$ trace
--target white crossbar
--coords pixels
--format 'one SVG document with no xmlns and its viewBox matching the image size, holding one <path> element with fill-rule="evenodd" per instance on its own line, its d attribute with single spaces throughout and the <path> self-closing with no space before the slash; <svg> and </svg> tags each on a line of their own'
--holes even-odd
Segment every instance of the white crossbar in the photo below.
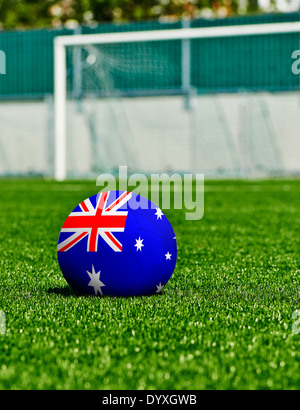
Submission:
<svg viewBox="0 0 300 410">
<path fill-rule="evenodd" d="M 179 40 L 201 38 L 226 37 L 237 36 L 260 35 L 264 35 L 278 33 L 283 33 L 300 32 L 300 22 L 292 22 L 290 23 L 254 24 L 248 25 L 226 26 L 198 28 L 189 28 L 165 30 L 109 33 L 99 34 L 93 34 L 66 36 L 59 36 L 55 38 L 55 43 L 67 46 L 76 45 L 99 44 L 106 44 L 132 42 L 158 41 L 161 40 Z"/>
</svg>

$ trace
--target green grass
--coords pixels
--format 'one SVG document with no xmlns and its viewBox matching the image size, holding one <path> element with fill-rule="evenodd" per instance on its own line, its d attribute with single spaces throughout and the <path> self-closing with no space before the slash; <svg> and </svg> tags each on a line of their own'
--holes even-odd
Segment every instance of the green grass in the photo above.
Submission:
<svg viewBox="0 0 300 410">
<path fill-rule="evenodd" d="M 299 259 L 300 181 L 206 181 L 204 218 L 196 222 L 184 220 L 184 211 L 165 211 L 175 230 L 178 242 L 178 262 L 173 276 L 161 295 L 135 298 L 92 297 L 78 296 L 68 287 L 59 269 L 56 256 L 56 243 L 61 226 L 69 212 L 81 201 L 97 192 L 95 183 L 82 181 L 61 183 L 29 180 L 1 180 L 0 185 L 0 309 L 6 314 L 6 334 L 0 334 L 0 389 L 298 389 L 300 384 L 300 334 L 292 333 L 292 313 L 300 308 Z"/>
</svg>

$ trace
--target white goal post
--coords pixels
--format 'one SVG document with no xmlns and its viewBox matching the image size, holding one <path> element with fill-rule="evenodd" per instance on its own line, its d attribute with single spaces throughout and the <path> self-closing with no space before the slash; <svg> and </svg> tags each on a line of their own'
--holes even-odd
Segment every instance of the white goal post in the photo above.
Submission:
<svg viewBox="0 0 300 410">
<path fill-rule="evenodd" d="M 292 22 L 290 23 L 252 24 L 245 25 L 199 28 L 189 28 L 146 31 L 113 33 L 105 34 L 89 34 L 66 36 L 59 36 L 54 38 L 54 142 L 54 176 L 56 180 L 61 181 L 65 180 L 67 176 L 66 156 L 67 152 L 66 139 L 66 108 L 67 94 L 66 46 L 82 46 L 89 45 L 129 43 L 170 40 L 188 40 L 204 38 L 224 37 L 247 36 L 287 33 L 300 33 L 300 22 Z"/>
</svg>

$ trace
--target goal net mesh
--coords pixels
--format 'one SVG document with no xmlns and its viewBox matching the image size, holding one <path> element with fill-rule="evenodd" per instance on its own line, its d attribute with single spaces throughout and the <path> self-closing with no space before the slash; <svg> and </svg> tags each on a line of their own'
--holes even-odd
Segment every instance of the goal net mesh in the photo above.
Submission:
<svg viewBox="0 0 300 410">
<path fill-rule="evenodd" d="M 131 171 L 154 172 L 199 172 L 214 176 L 221 175 L 229 176 L 282 174 L 300 171 L 299 156 L 300 149 L 298 133 L 300 119 L 299 112 L 299 79 L 291 71 L 291 54 L 299 45 L 299 34 L 290 34 L 242 36 L 207 39 L 154 41 L 82 46 L 67 46 L 67 168 L 69 176 L 86 176 L 106 172 L 114 172 L 121 165 L 127 165 Z"/>
</svg>

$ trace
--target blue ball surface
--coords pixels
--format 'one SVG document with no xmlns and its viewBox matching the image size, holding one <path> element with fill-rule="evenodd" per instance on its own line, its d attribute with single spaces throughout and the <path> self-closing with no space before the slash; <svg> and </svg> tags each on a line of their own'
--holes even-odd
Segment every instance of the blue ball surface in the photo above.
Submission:
<svg viewBox="0 0 300 410">
<path fill-rule="evenodd" d="M 159 293 L 169 280 L 175 268 L 177 256 L 177 245 L 174 231 L 169 221 L 160 209 L 147 199 L 134 193 L 123 191 L 107 191 L 93 196 L 80 203 L 67 218 L 62 227 L 58 240 L 57 252 L 60 268 L 68 284 L 76 291 L 80 293 L 103 296 L 107 295 L 120 296 L 135 296 Z"/>
</svg>

